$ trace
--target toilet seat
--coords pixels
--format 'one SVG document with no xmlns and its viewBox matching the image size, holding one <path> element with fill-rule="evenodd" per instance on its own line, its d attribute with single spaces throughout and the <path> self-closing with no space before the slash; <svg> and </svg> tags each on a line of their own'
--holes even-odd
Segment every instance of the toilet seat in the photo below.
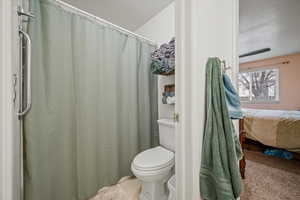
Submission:
<svg viewBox="0 0 300 200">
<path fill-rule="evenodd" d="M 135 170 L 147 172 L 152 172 L 161 170 L 168 169 L 173 166 L 175 162 L 175 158 L 174 153 L 160 146 L 154 148 L 146 150 L 138 154 L 134 159 L 132 163 L 132 168 L 136 169 Z"/>
</svg>

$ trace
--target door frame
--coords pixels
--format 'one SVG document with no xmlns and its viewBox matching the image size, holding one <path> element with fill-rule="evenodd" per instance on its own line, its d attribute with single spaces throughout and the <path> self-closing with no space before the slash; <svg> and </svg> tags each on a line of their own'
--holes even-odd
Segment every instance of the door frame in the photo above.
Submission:
<svg viewBox="0 0 300 200">
<path fill-rule="evenodd" d="M 13 133 L 12 126 L 12 120 L 11 87 L 12 61 L 12 46 L 11 42 L 12 28 L 11 18 L 12 2 L 9 0 L 1 0 L 0 23 L 1 28 L 0 39 L 1 43 L 0 58 L 1 63 L 0 70 L 1 81 L 0 88 L 1 95 L 0 106 L 1 113 L 0 118 L 0 126 L 1 130 L 0 135 L 1 139 L 0 140 L 0 157 L 1 161 L 0 172 L 1 179 L 0 180 L 0 191 L 1 199 L 6 200 L 12 200 L 13 198 L 13 146 L 12 137 Z"/>
<path fill-rule="evenodd" d="M 176 84 L 176 101 L 175 110 L 179 117 L 179 121 L 176 125 L 176 193 L 177 199 L 196 200 L 200 200 L 199 181 L 200 164 L 201 158 L 202 140 L 204 129 L 205 109 L 204 105 L 205 101 L 205 67 L 208 57 L 219 57 L 226 60 L 227 65 L 231 66 L 231 76 L 236 84 L 239 59 L 238 60 L 239 14 L 239 0 L 176 0 Z"/>
<path fill-rule="evenodd" d="M 20 165 L 19 143 L 20 139 L 18 133 L 19 128 L 18 124 L 19 124 L 17 117 L 14 113 L 13 102 L 13 74 L 16 73 L 18 60 L 17 41 L 18 36 L 17 27 L 17 6 L 20 0 L 1 0 L 0 5 L 0 77 L 0 149 L 0 200 L 16 200 L 20 199 Z"/>
</svg>

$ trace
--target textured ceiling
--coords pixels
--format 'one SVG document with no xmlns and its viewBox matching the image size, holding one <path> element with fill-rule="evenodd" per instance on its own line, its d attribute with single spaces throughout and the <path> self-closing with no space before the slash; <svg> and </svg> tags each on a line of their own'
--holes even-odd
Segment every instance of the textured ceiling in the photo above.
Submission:
<svg viewBox="0 0 300 200">
<path fill-rule="evenodd" d="M 164 8 L 174 0 L 62 0 L 72 5 L 102 18 L 124 28 L 134 31 L 158 13 Z"/>
<path fill-rule="evenodd" d="M 284 55 L 300 52 L 300 0 L 240 0 L 240 53 L 243 54 L 254 50 L 269 47 L 273 50 L 269 52 L 254 56 L 243 58 L 239 61 L 244 62 Z"/>
</svg>

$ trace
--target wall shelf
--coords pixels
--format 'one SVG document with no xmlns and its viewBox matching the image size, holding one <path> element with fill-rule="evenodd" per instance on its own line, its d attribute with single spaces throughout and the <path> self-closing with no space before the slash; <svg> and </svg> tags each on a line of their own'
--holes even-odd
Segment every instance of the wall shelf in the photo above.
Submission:
<svg viewBox="0 0 300 200">
<path fill-rule="evenodd" d="M 158 75 L 169 76 L 176 74 L 175 73 L 175 69 L 174 71 L 167 73 L 161 73 Z"/>
<path fill-rule="evenodd" d="M 163 96 L 162 99 L 163 104 L 174 105 L 175 103 L 175 84 L 169 84 L 164 86 L 164 91 L 162 95 Z"/>
</svg>

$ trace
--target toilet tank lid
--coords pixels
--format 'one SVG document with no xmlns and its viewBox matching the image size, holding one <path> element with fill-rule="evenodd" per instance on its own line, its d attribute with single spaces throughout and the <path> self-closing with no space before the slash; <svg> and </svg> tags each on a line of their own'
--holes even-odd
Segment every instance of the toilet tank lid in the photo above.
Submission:
<svg viewBox="0 0 300 200">
<path fill-rule="evenodd" d="M 173 119 L 169 119 L 165 118 L 167 119 L 161 119 L 157 120 L 157 121 L 159 125 L 163 125 L 171 127 L 175 127 L 175 123 Z"/>
</svg>

